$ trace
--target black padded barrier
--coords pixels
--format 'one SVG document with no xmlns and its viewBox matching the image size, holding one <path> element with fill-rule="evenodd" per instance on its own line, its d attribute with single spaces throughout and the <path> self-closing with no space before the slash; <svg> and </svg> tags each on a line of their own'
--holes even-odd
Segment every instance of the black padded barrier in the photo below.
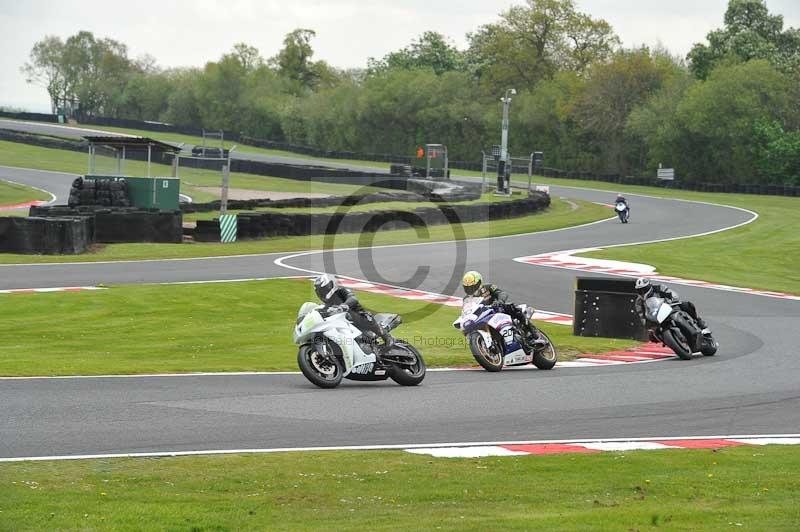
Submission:
<svg viewBox="0 0 800 532">
<path fill-rule="evenodd" d="M 77 254 L 85 252 L 92 242 L 91 235 L 91 223 L 88 219 L 79 217 L 70 218 L 2 217 L 0 221 L 0 252 L 8 253 L 53 255 L 58 254 Z"/>
<path fill-rule="evenodd" d="M 441 209 L 435 206 L 406 210 L 381 210 L 362 212 L 344 210 L 336 213 L 286 213 L 273 211 L 240 213 L 238 217 L 238 239 L 257 239 L 290 236 L 303 236 L 334 233 L 358 233 L 421 226 L 443 225 L 449 223 L 447 212 L 463 223 L 506 219 L 523 216 L 545 209 L 550 205 L 550 196 L 541 192 L 535 192 L 525 199 L 484 204 L 443 205 Z M 195 241 L 219 242 L 219 220 L 198 221 L 194 234 Z"/>
<path fill-rule="evenodd" d="M 648 336 L 647 331 L 635 310 L 635 302 L 638 297 L 634 289 L 634 279 L 622 279 L 577 277 L 574 303 L 573 334 L 576 336 L 618 338 L 622 339 L 647 340 Z"/>
</svg>

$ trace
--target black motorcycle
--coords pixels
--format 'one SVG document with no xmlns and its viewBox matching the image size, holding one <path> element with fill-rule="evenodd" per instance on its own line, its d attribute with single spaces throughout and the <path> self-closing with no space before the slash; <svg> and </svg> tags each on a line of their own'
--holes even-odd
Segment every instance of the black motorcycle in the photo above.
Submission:
<svg viewBox="0 0 800 532">
<path fill-rule="evenodd" d="M 669 302 L 663 298 L 656 296 L 651 296 L 645 300 L 645 318 L 650 328 L 650 332 L 653 337 L 672 350 L 682 359 L 687 360 L 691 359 L 693 353 L 699 352 L 706 356 L 716 355 L 719 345 L 710 332 L 705 333 L 690 314 L 680 308 L 680 302 Z"/>
</svg>

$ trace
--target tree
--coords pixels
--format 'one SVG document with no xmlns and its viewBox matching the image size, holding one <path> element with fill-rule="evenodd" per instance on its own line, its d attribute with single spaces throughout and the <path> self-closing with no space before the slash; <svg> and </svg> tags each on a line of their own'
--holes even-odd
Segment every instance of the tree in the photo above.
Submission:
<svg viewBox="0 0 800 532">
<path fill-rule="evenodd" d="M 26 82 L 38 84 L 45 87 L 50 97 L 52 112 L 56 113 L 59 106 L 63 106 L 66 102 L 70 91 L 67 80 L 66 68 L 63 60 L 64 52 L 64 43 L 58 36 L 47 36 L 43 39 L 35 43 L 29 55 L 29 60 L 20 69 L 26 77 Z"/>
<path fill-rule="evenodd" d="M 666 80 L 661 89 L 649 96 L 646 101 L 636 106 L 629 115 L 625 128 L 625 136 L 640 149 L 637 166 L 640 171 L 653 176 L 660 164 L 666 167 L 675 167 L 692 148 L 686 141 L 686 137 L 678 124 L 676 116 L 677 110 L 694 81 L 687 69 L 682 69 Z"/>
<path fill-rule="evenodd" d="M 173 89 L 168 93 L 167 107 L 161 118 L 163 121 L 183 126 L 202 127 L 202 121 L 199 100 L 197 94 L 200 84 L 200 80 L 203 74 L 199 69 L 191 68 L 170 70 L 166 72 Z"/>
<path fill-rule="evenodd" d="M 389 53 L 382 59 L 378 61 L 370 58 L 368 64 L 370 72 L 374 74 L 393 68 L 413 69 L 418 68 L 429 68 L 439 75 L 445 72 L 463 70 L 465 65 L 462 52 L 457 49 L 440 33 L 428 31 L 423 34 L 409 46 L 398 51 Z"/>
<path fill-rule="evenodd" d="M 470 45 L 467 55 L 471 69 L 487 88 L 492 93 L 510 87 L 521 88 L 531 88 L 542 79 L 550 79 L 560 70 L 584 72 L 590 63 L 607 59 L 619 44 L 619 40 L 607 22 L 576 11 L 573 0 L 528 0 L 524 6 L 514 6 L 500 15 L 500 22 L 482 26 L 477 32 L 468 35 Z"/>
<path fill-rule="evenodd" d="M 323 61 L 313 62 L 311 59 L 314 53 L 310 41 L 316 34 L 313 30 L 300 28 L 288 33 L 284 39 L 284 46 L 278 54 L 271 59 L 271 64 L 277 68 L 279 73 L 294 82 L 297 86 L 296 93 L 315 88 L 321 83 L 330 82 L 335 76 L 333 70 Z"/>
<path fill-rule="evenodd" d="M 783 17 L 779 15 L 771 15 L 764 0 L 730 0 L 724 19 L 724 28 L 710 32 L 707 36 L 708 44 L 696 43 L 687 56 L 693 74 L 700 79 L 706 79 L 716 66 L 725 62 L 736 61 L 745 62 L 754 59 L 763 59 L 768 60 L 782 71 L 800 73 L 800 31 L 791 27 L 783 32 Z"/>
<path fill-rule="evenodd" d="M 690 179 L 711 182 L 752 182 L 759 174 L 756 164 L 757 155 L 753 133 L 757 124 L 763 121 L 771 122 L 776 121 L 783 122 L 795 112 L 797 103 L 791 99 L 791 82 L 789 78 L 777 70 L 767 60 L 755 60 L 746 63 L 719 67 L 712 72 L 707 81 L 693 85 L 677 108 L 676 117 L 681 136 L 685 141 L 686 151 L 675 164 L 681 174 Z"/>
<path fill-rule="evenodd" d="M 134 63 L 128 59 L 126 45 L 109 38 L 97 39 L 91 32 L 81 31 L 62 42 L 59 38 L 50 36 L 35 44 L 31 52 L 31 61 L 22 67 L 29 81 L 46 84 L 53 108 L 62 106 L 76 109 L 79 103 L 81 112 L 87 114 L 114 113 L 116 108 L 120 104 L 123 91 L 128 78 L 136 69 Z"/>
<path fill-rule="evenodd" d="M 243 43 L 237 43 L 233 48 L 231 55 L 235 57 L 241 65 L 245 71 L 250 72 L 263 65 L 264 62 L 257 48 Z"/>
<path fill-rule="evenodd" d="M 786 132 L 780 122 L 761 119 L 754 124 L 754 143 L 755 165 L 762 181 L 769 183 L 782 183 L 794 185 L 800 185 L 800 131 Z"/>
<path fill-rule="evenodd" d="M 575 116 L 583 131 L 588 134 L 587 148 L 594 149 L 598 156 L 598 165 L 604 172 L 628 174 L 638 169 L 641 160 L 640 147 L 631 144 L 625 136 L 626 125 L 633 109 L 662 87 L 668 79 L 678 74 L 681 67 L 673 62 L 672 58 L 659 53 L 652 54 L 646 46 L 639 49 L 619 51 L 609 63 L 594 63 L 586 76 L 586 83 L 576 103 Z"/>
</svg>

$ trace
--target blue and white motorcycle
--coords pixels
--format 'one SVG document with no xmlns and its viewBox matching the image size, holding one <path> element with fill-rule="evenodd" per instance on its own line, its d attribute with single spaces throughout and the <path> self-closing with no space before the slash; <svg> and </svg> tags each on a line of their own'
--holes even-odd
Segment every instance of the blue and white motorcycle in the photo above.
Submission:
<svg viewBox="0 0 800 532">
<path fill-rule="evenodd" d="M 322 388 L 333 388 L 339 385 L 343 378 L 360 381 L 380 381 L 389 378 L 402 385 L 413 386 L 420 384 L 426 375 L 426 366 L 421 354 L 414 346 L 397 338 L 387 351 L 372 332 L 362 332 L 348 320 L 346 309 L 339 307 L 328 307 L 307 301 L 299 309 L 292 341 L 299 346 L 297 358 L 302 373 L 310 382 Z M 403 322 L 398 314 L 374 314 L 375 321 L 388 333 Z M 381 363 L 377 362 L 376 352 L 379 348 Z"/>
<path fill-rule="evenodd" d="M 505 366 L 520 366 L 532 363 L 536 367 L 543 370 L 553 369 L 557 361 L 557 352 L 549 337 L 542 331 L 534 328 L 534 334 L 528 334 L 522 330 L 521 324 L 516 324 L 511 316 L 485 304 L 481 297 L 467 297 L 463 299 L 461 316 L 453 323 L 454 327 L 459 328 L 468 339 L 471 352 L 478 363 L 487 371 L 498 372 Z M 533 314 L 533 309 L 525 304 L 519 307 L 529 321 Z"/>
<path fill-rule="evenodd" d="M 616 202 L 615 207 L 615 211 L 619 217 L 620 221 L 624 224 L 628 223 L 630 215 L 630 210 L 627 204 L 620 201 L 621 202 Z"/>
</svg>

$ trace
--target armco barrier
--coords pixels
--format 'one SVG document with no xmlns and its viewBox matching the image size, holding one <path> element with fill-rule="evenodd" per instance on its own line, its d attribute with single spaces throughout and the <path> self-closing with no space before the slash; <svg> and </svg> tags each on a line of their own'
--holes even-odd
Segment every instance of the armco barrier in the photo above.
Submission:
<svg viewBox="0 0 800 532">
<path fill-rule="evenodd" d="M 93 236 L 93 241 L 99 243 L 179 243 L 183 241 L 182 213 L 178 211 L 160 211 L 156 209 L 116 208 L 85 206 L 74 208 L 63 206 L 43 207 L 31 207 L 29 215 L 40 217 L 58 217 L 89 218 Z"/>
<path fill-rule="evenodd" d="M 5 217 L 0 219 L 0 252 L 27 254 L 77 254 L 85 252 L 92 243 L 90 221 L 85 218 L 78 217 L 70 218 L 37 218 Z"/>
<path fill-rule="evenodd" d="M 635 303 L 638 296 L 634 289 L 634 281 L 629 279 L 618 279 L 578 277 L 576 285 L 574 307 L 573 332 L 574 336 L 615 338 L 645 340 L 649 337 L 647 331 L 635 309 Z"/>
<path fill-rule="evenodd" d="M 24 112 L 18 112 L 4 111 L 0 110 L 0 117 L 25 121 L 32 121 L 54 123 L 59 123 L 58 116 L 59 115 L 51 114 Z"/>
<path fill-rule="evenodd" d="M 796 197 L 800 196 L 800 187 L 791 185 L 779 184 L 712 183 L 678 180 L 665 180 L 643 177 L 624 177 L 617 174 L 597 174 L 586 172 L 567 171 L 550 168 L 542 168 L 538 173 L 543 176 L 547 177 L 607 182 L 626 185 L 649 186 L 672 189 L 719 193 L 730 193 L 785 196 Z"/>
<path fill-rule="evenodd" d="M 419 208 L 412 210 L 382 210 L 362 212 L 354 211 L 330 213 L 285 213 L 273 211 L 240 213 L 238 219 L 238 239 L 254 239 L 274 237 L 318 235 L 318 234 L 371 232 L 418 226 L 442 225 L 453 222 L 472 222 L 496 220 L 523 216 L 546 208 L 550 203 L 549 195 L 536 191 L 528 199 L 483 204 L 447 205 Z M 220 241 L 219 220 L 198 221 L 194 234 L 195 241 Z"/>
</svg>

